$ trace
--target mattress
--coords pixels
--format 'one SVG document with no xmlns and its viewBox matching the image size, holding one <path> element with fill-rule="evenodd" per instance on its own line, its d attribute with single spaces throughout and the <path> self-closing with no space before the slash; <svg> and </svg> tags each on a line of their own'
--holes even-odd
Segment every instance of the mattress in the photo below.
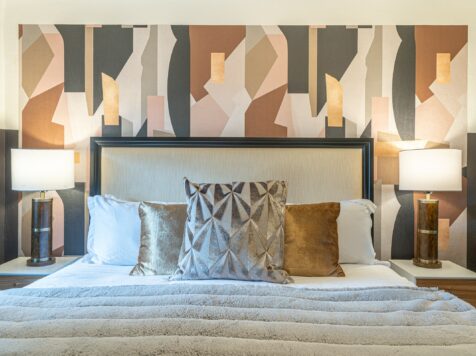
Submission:
<svg viewBox="0 0 476 356">
<path fill-rule="evenodd" d="M 78 263 L 27 288 L 10 289 L 0 292 L 0 355 L 26 354 L 31 355 L 156 355 L 160 354 L 175 355 L 341 355 L 374 356 L 410 355 L 421 356 L 476 355 L 476 308 L 446 292 L 414 286 L 398 277 L 387 266 L 344 266 L 348 276 L 344 278 L 297 278 L 296 284 L 251 283 L 227 281 L 168 282 L 166 276 L 140 278 L 128 276 L 129 267 L 96 266 Z M 376 283 L 393 285 L 388 287 L 370 287 Z M 111 286 L 80 287 L 100 283 Z M 148 283 L 151 285 L 123 285 L 128 283 Z M 366 284 L 368 288 L 347 288 Z M 54 288 L 73 284 L 73 288 Z M 51 288 L 37 288 L 46 285 L 55 286 Z"/>
<path fill-rule="evenodd" d="M 135 285 L 194 284 L 200 285 L 207 284 L 262 285 L 264 282 L 254 282 L 227 280 L 195 281 L 169 281 L 167 276 L 129 276 L 132 266 L 119 266 L 91 264 L 79 260 L 57 272 L 35 282 L 25 288 L 55 288 L 112 286 Z M 293 277 L 295 283 L 288 284 L 289 287 L 296 288 L 335 289 L 387 287 L 397 287 L 414 286 L 411 282 L 400 276 L 384 263 L 372 265 L 343 264 L 342 267 L 345 273 L 346 277 Z"/>
<path fill-rule="evenodd" d="M 385 265 L 342 265 L 347 277 L 295 278 L 295 283 L 283 284 L 224 280 L 204 281 L 169 281 L 167 276 L 129 277 L 130 266 L 93 265 L 79 261 L 25 288 L 11 289 L 0 292 L 0 355 L 7 354 L 58 355 L 69 354 L 105 355 L 155 355 L 159 354 L 190 355 L 351 355 L 416 355 L 421 356 L 476 355 L 476 308 L 444 291 L 417 287 L 397 274 Z"/>
</svg>

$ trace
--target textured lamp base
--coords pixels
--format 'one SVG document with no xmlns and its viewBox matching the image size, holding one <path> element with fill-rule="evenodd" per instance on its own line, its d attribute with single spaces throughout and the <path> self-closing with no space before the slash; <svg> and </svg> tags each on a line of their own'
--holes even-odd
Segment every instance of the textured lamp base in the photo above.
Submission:
<svg viewBox="0 0 476 356">
<path fill-rule="evenodd" d="M 32 201 L 32 218 L 31 247 L 31 257 L 27 262 L 27 266 L 38 267 L 54 264 L 56 259 L 52 255 L 52 212 L 53 198 L 45 198 L 43 193 L 41 198 L 34 198 Z"/>
<path fill-rule="evenodd" d="M 441 263 L 438 259 L 438 200 L 426 198 L 428 199 L 418 199 L 418 214 L 415 256 L 413 260 L 414 265 L 425 268 L 437 269 L 442 267 Z"/>
<path fill-rule="evenodd" d="M 429 261 L 421 259 L 415 258 L 413 260 L 413 264 L 419 267 L 436 269 L 441 268 L 442 268 L 442 264 L 441 261 Z"/>
<path fill-rule="evenodd" d="M 56 261 L 55 257 L 50 257 L 45 260 L 43 260 L 31 258 L 27 260 L 27 266 L 36 267 L 38 267 L 50 265 L 54 264 Z"/>
</svg>

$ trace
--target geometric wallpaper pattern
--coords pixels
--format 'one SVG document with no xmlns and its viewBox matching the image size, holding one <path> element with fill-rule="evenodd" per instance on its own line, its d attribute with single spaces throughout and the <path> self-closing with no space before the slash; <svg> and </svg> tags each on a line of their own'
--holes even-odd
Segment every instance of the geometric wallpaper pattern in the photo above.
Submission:
<svg viewBox="0 0 476 356">
<path fill-rule="evenodd" d="M 159 25 L 137 26 L 103 25 L 21 25 L 20 29 L 21 73 L 21 119 L 19 141 L 23 148 L 71 148 L 75 150 L 76 172 L 76 187 L 72 190 L 54 192 L 54 254 L 81 253 L 86 221 L 85 197 L 88 191 L 89 163 L 89 136 L 219 136 L 274 137 L 372 137 L 375 141 L 375 199 L 378 209 L 375 218 L 375 245 L 381 259 L 413 257 L 413 239 L 416 201 L 422 194 L 398 190 L 398 153 L 402 148 L 447 147 L 462 149 L 466 168 L 467 148 L 467 26 L 213 26 Z M 463 168 L 463 192 L 434 193 L 440 201 L 439 237 L 440 257 L 465 265 L 476 260 L 476 251 L 467 251 L 467 178 Z M 24 194 L 20 204 L 23 253 L 30 252 L 30 194 Z"/>
</svg>

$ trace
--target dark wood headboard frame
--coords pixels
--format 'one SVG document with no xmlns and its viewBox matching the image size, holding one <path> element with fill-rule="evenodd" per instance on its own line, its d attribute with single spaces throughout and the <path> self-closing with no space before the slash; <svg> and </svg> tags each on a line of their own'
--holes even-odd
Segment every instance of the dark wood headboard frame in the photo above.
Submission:
<svg viewBox="0 0 476 356">
<path fill-rule="evenodd" d="M 373 200 L 373 139 L 367 138 L 250 138 L 222 138 L 224 137 L 213 138 L 163 137 L 149 137 L 145 138 L 131 137 L 92 137 L 90 143 L 90 196 L 101 194 L 101 151 L 103 147 L 129 147 L 133 148 L 142 147 L 188 147 L 192 148 L 199 147 L 218 147 L 237 148 L 241 147 L 256 148 L 353 148 L 361 149 L 362 153 L 362 198 L 366 199 Z"/>
</svg>

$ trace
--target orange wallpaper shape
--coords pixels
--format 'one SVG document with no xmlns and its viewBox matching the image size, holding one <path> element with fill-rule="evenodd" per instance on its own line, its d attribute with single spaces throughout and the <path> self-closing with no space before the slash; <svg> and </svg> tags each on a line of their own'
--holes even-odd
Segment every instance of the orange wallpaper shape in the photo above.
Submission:
<svg viewBox="0 0 476 356">
<path fill-rule="evenodd" d="M 454 58 L 467 42 L 467 26 L 415 26 L 416 58 L 416 94 L 422 103 L 433 95 L 429 87 L 436 78 L 436 54 L 444 52 L 451 54 L 451 58 Z"/>
<path fill-rule="evenodd" d="M 117 82 L 111 77 L 104 73 L 102 73 L 102 84 L 103 96 L 104 118 L 104 125 L 119 125 L 119 87 Z"/>
<path fill-rule="evenodd" d="M 211 77 L 211 81 L 214 83 L 220 84 L 224 83 L 225 79 L 225 53 L 221 52 L 222 53 L 217 53 L 213 52 L 215 53 L 211 53 L 210 65 Z"/>
<path fill-rule="evenodd" d="M 64 84 L 62 83 L 29 100 L 22 112 L 22 148 L 64 148 L 64 126 L 53 123 L 52 120 L 56 108 L 63 91 Z"/>
<path fill-rule="evenodd" d="M 275 124 L 275 121 L 285 94 L 287 90 L 287 85 L 284 85 L 258 98 L 251 103 L 245 115 L 245 137 L 287 137 L 287 128 L 283 126 Z"/>
<path fill-rule="evenodd" d="M 216 52 L 224 52 L 226 59 L 231 53 L 245 37 L 246 31 L 245 26 L 189 26 L 190 46 L 190 80 L 191 94 L 197 102 L 208 94 L 204 86 L 211 77 L 210 58 L 211 53 Z"/>
<path fill-rule="evenodd" d="M 328 115 L 328 127 L 343 127 L 343 92 L 342 87 L 338 80 L 327 74 L 325 75 L 326 81 L 327 109 Z"/>
<path fill-rule="evenodd" d="M 439 83 L 445 84 L 450 82 L 451 80 L 451 54 L 449 53 L 437 53 L 436 56 L 436 81 Z"/>
</svg>

